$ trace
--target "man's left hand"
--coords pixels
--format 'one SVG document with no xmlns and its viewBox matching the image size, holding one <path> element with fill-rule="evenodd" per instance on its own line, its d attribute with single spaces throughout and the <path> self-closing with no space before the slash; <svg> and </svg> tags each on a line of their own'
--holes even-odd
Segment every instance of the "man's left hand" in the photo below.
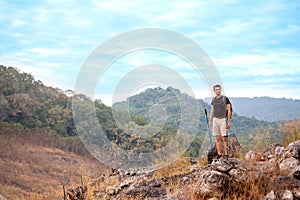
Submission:
<svg viewBox="0 0 300 200">
<path fill-rule="evenodd" d="M 230 123 L 228 123 L 226 127 L 226 129 L 230 129 Z"/>
</svg>

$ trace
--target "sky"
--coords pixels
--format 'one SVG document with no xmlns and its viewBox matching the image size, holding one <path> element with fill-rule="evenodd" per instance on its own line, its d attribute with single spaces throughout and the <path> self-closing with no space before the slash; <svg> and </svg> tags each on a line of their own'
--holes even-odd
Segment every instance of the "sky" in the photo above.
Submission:
<svg viewBox="0 0 300 200">
<path fill-rule="evenodd" d="M 26 1 L 0 0 L 0 65 L 16 67 L 21 71 L 31 74 L 46 85 L 60 88 L 64 90 L 70 89 L 75 90 L 80 71 L 94 50 L 114 37 L 132 30 L 151 28 L 170 30 L 185 36 L 199 45 L 214 64 L 221 79 L 225 95 L 232 97 L 252 97 L 267 96 L 279 98 L 300 99 L 299 87 L 300 83 L 300 1 L 292 1 L 276 0 L 272 1 L 260 0 L 249 1 L 227 0 L 209 0 L 205 1 L 195 0 L 180 1 L 176 0 L 157 1 L 135 0 L 127 1 L 113 0 L 72 1 L 66 0 Z M 114 98 L 124 85 L 130 85 L 131 90 L 122 96 L 129 96 L 148 87 L 161 86 L 166 88 L 168 83 L 174 83 L 174 76 L 178 77 L 188 84 L 196 98 L 208 97 L 211 93 L 204 78 L 196 72 L 192 65 L 177 54 L 163 49 L 132 49 L 111 62 L 99 76 L 94 95 L 108 105 L 112 104 Z M 149 80 L 154 74 L 162 75 L 156 71 L 148 69 L 160 69 L 156 66 L 164 66 L 172 71 L 171 75 L 165 74 L 159 79 Z M 130 47 L 138 42 L 134 37 L 126 42 Z M 146 82 L 137 81 L 138 77 L 143 80 L 148 77 Z M 159 80 L 170 80 L 165 82 L 160 83 Z M 161 72 L 167 73 L 168 69 Z"/>
</svg>

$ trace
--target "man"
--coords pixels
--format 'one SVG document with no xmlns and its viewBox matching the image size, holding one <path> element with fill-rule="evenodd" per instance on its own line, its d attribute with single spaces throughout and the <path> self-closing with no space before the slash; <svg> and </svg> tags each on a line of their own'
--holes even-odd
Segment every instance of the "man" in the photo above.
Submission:
<svg viewBox="0 0 300 200">
<path fill-rule="evenodd" d="M 218 155 L 216 157 L 218 160 L 222 155 L 222 151 L 227 157 L 226 134 L 226 129 L 230 129 L 231 108 L 230 110 L 230 108 L 231 104 L 228 98 L 224 96 L 224 98 L 221 94 L 221 86 L 216 84 L 213 88 L 214 92 L 216 96 L 212 99 L 211 104 L 212 107 L 209 120 L 207 127 L 210 128 L 210 125 L 212 121 L 213 123 L 213 129 L 212 127 L 213 134 L 216 138 L 216 143 L 217 151 Z M 223 142 L 223 151 L 222 150 L 222 144 L 221 139 Z M 227 125 L 226 123 L 227 120 Z"/>
</svg>

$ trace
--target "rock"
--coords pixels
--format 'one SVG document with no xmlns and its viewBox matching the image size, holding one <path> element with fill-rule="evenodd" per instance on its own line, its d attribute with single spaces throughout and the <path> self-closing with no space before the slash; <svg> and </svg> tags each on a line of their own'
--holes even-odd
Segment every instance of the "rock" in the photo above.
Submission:
<svg viewBox="0 0 300 200">
<path fill-rule="evenodd" d="M 261 171 L 265 173 L 267 173 L 271 175 L 272 174 L 278 174 L 279 170 L 280 170 L 279 168 L 279 164 L 276 158 L 273 158 L 269 160 L 262 165 L 261 166 Z"/>
<path fill-rule="evenodd" d="M 293 195 L 295 198 L 296 199 L 300 199 L 300 188 L 294 188 L 293 191 Z"/>
<path fill-rule="evenodd" d="M 291 142 L 285 150 L 285 151 L 284 155 L 286 159 L 287 158 L 292 157 L 297 159 L 300 160 L 300 144 L 299 144 L 295 142 L 292 143 Z"/>
<path fill-rule="evenodd" d="M 242 148 L 235 134 L 233 133 L 228 135 L 228 156 L 232 158 L 233 157 L 238 157 Z M 208 163 L 211 163 L 215 155 L 216 157 L 217 153 L 216 145 L 214 145 L 213 148 L 209 149 L 209 151 L 207 157 Z"/>
<path fill-rule="evenodd" d="M 300 140 L 296 140 L 298 141 L 291 142 L 289 145 L 297 144 L 300 145 Z"/>
<path fill-rule="evenodd" d="M 197 165 L 194 165 L 190 166 L 190 172 L 193 172 L 197 170 L 198 168 L 198 166 Z"/>
<path fill-rule="evenodd" d="M 232 158 L 233 157 L 239 157 L 241 149 L 242 149 L 242 147 L 238 141 L 238 140 L 235 134 L 233 133 L 228 135 L 228 156 Z"/>
<path fill-rule="evenodd" d="M 117 190 L 116 186 L 107 186 L 106 189 L 106 193 L 110 195 L 114 195 L 117 194 Z"/>
<path fill-rule="evenodd" d="M 212 170 L 214 171 L 205 171 L 201 172 L 199 179 L 195 188 L 195 193 L 197 197 L 197 198 L 204 199 L 215 197 L 216 197 L 220 198 L 224 196 L 224 192 L 226 192 L 226 187 L 228 186 L 229 180 L 229 176 L 223 173 L 216 171 Z"/>
<path fill-rule="evenodd" d="M 167 194 L 166 191 L 165 187 L 163 187 L 162 181 L 156 178 L 153 179 L 149 181 L 147 180 L 143 180 L 142 182 L 131 185 L 126 191 L 125 194 L 129 196 L 134 197 L 140 196 L 144 198 L 157 198 L 165 196 Z"/>
<path fill-rule="evenodd" d="M 282 200 L 293 200 L 294 198 L 293 199 L 293 195 L 292 191 L 288 190 L 285 190 L 282 196 Z"/>
<path fill-rule="evenodd" d="M 281 160 L 285 158 L 285 148 L 281 146 L 277 146 L 275 149 L 274 154 L 275 154 L 275 158 L 279 160 Z"/>
<path fill-rule="evenodd" d="M 294 168 L 290 175 L 291 176 L 292 176 L 297 179 L 300 180 L 300 166 L 298 166 Z"/>
<path fill-rule="evenodd" d="M 280 174 L 286 176 L 284 175 L 289 175 L 290 172 L 299 165 L 299 160 L 293 157 L 290 157 L 286 159 L 281 162 L 279 166 L 280 170 Z"/>
<path fill-rule="evenodd" d="M 244 171 L 240 169 L 234 169 L 230 170 L 229 174 L 231 178 L 232 178 L 237 182 L 246 182 L 248 179 L 249 178 L 247 173 Z"/>
<path fill-rule="evenodd" d="M 298 180 L 292 177 L 286 176 L 282 176 L 284 177 L 279 177 L 275 178 L 274 185 L 274 192 L 277 199 L 282 199 L 284 192 L 287 190 L 294 191 L 292 190 L 299 189 L 300 187 L 300 180 Z"/>
<path fill-rule="evenodd" d="M 168 200 L 170 199 L 175 200 L 180 200 L 193 199 L 194 195 L 192 190 L 191 192 L 191 189 L 188 187 L 185 187 L 181 188 L 179 191 L 178 189 L 178 193 L 176 192 L 178 194 L 168 195 Z M 170 197 L 171 195 L 171 199 Z"/>
<path fill-rule="evenodd" d="M 222 158 L 218 160 L 214 160 L 211 164 L 212 169 L 220 172 L 226 173 L 230 171 L 233 167 L 233 165 L 225 159 Z"/>
<path fill-rule="evenodd" d="M 276 200 L 276 197 L 273 190 L 267 194 L 263 199 L 264 200 Z"/>
<path fill-rule="evenodd" d="M 275 157 L 275 150 L 278 146 L 282 146 L 281 145 L 277 143 L 273 143 L 269 145 L 263 152 L 262 157 L 261 155 L 261 160 L 265 161 L 274 157 Z"/>
<path fill-rule="evenodd" d="M 275 158 L 281 161 L 287 158 L 293 157 L 299 160 L 300 160 L 300 140 L 299 140 L 289 144 L 286 148 L 283 147 L 277 143 L 273 143 L 266 148 L 263 153 L 261 157 L 261 160 L 266 161 L 272 158 Z"/>
<path fill-rule="evenodd" d="M 246 153 L 245 158 L 246 161 L 249 161 L 253 162 L 258 161 L 261 155 L 257 152 L 251 151 L 250 151 Z"/>
</svg>

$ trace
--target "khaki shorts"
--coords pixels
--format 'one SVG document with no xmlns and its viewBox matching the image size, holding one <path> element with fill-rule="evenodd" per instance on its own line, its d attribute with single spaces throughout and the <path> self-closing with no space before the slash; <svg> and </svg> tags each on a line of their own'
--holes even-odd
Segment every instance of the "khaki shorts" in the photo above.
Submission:
<svg viewBox="0 0 300 200">
<path fill-rule="evenodd" d="M 213 120 L 213 124 L 212 131 L 214 136 L 226 136 L 226 118 L 220 119 L 214 117 Z"/>
</svg>

